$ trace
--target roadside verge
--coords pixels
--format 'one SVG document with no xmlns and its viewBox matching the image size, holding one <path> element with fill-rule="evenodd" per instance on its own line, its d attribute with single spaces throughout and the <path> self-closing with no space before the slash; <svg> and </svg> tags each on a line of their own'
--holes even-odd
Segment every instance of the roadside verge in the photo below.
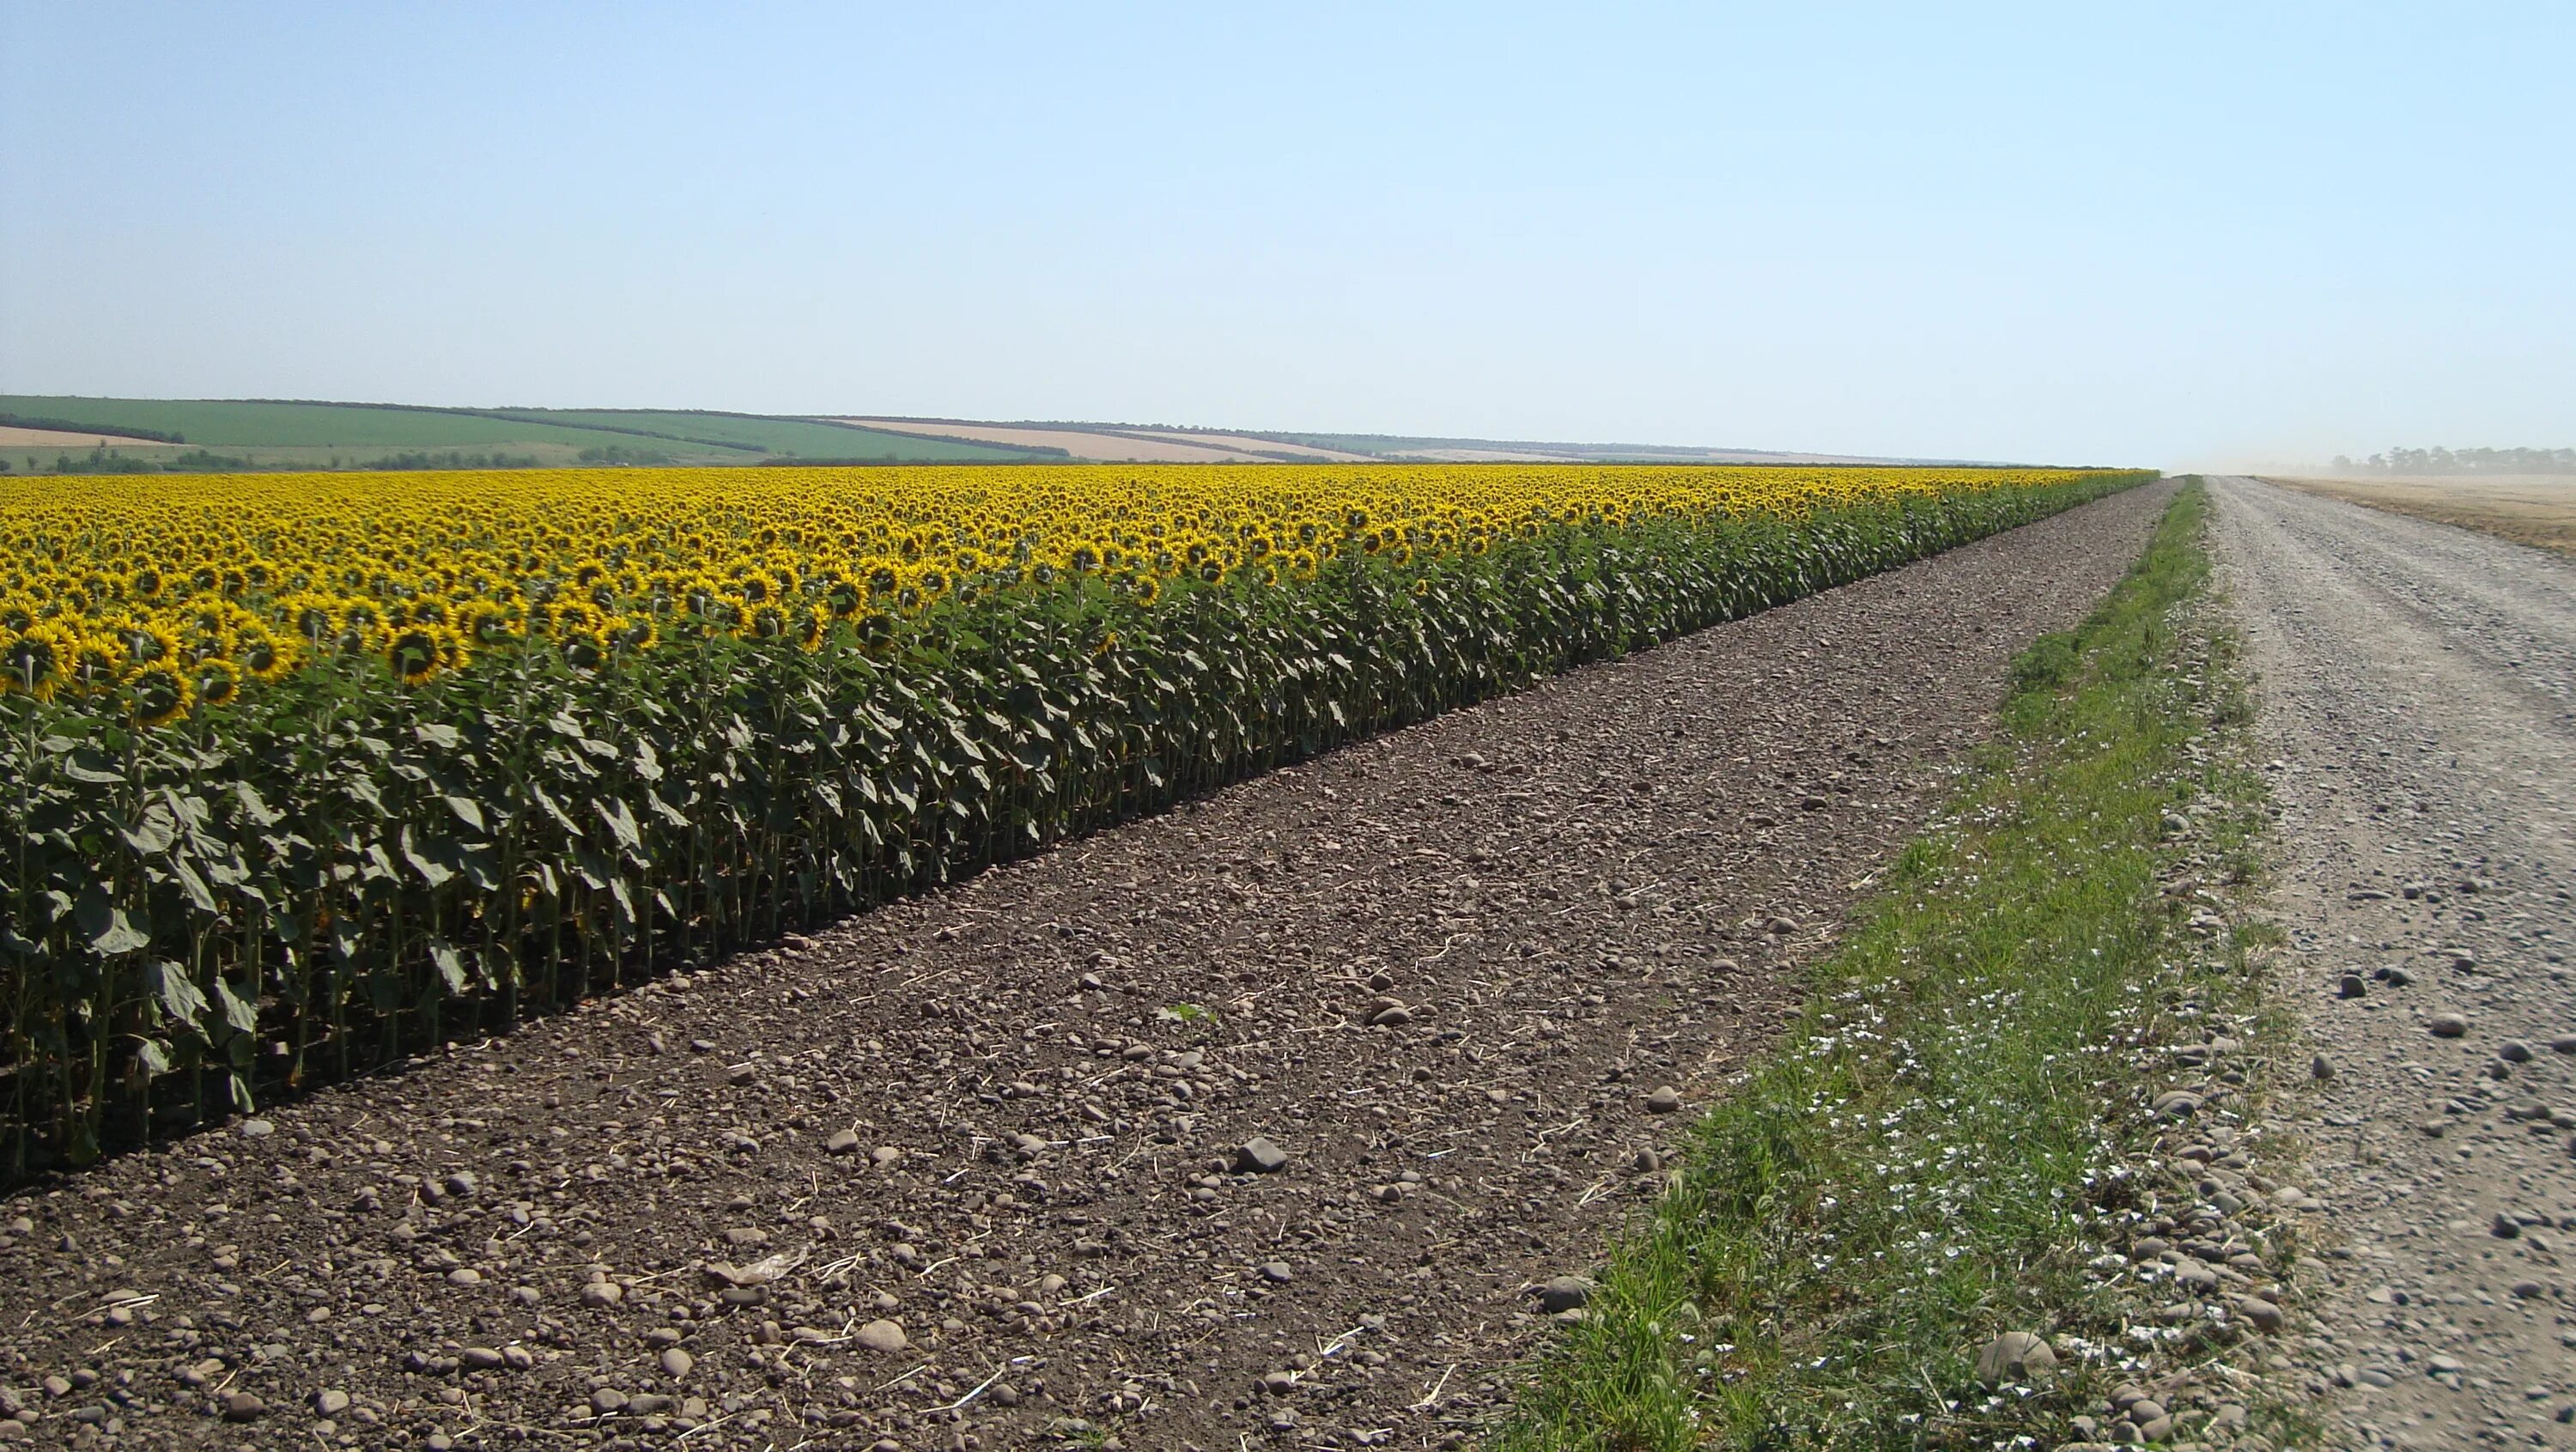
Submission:
<svg viewBox="0 0 2576 1452">
<path fill-rule="evenodd" d="M 1557 1352 L 1543 1360 L 1490 1445 L 1504 1449 L 2056 1445 L 2075 1439 L 2255 1436 L 2230 1349 L 2283 1322 L 2292 1239 L 2277 1222 L 2306 1197 L 2264 1176 L 2249 1110 L 2265 1066 L 2244 1051 L 2259 1004 L 2247 964 L 2254 931 L 2230 926 L 2229 893 L 2251 875 L 2262 788 L 2232 745 L 2249 716 L 2230 637 L 2207 602 L 2206 495 L 2196 484 L 2178 496 L 2137 567 L 2077 631 L 2040 640 L 2017 664 L 1999 738 L 1936 825 L 1901 854 L 1846 945 L 1812 974 L 1804 1015 L 1697 1127 L 1665 1194 L 1611 1256 Z"/>
</svg>

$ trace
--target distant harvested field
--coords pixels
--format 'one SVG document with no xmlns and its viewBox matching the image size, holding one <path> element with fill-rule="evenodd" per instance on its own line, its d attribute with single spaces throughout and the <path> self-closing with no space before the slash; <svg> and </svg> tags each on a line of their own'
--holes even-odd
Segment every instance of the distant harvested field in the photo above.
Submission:
<svg viewBox="0 0 2576 1452">
<path fill-rule="evenodd" d="M 1291 454 L 1320 461 L 1349 462 L 1369 462 L 1374 456 L 1258 437 L 1217 433 L 1187 433 L 1175 431 L 1170 437 L 1257 456 L 1261 454 Z"/>
<path fill-rule="evenodd" d="M 2576 475 L 2496 475 L 2492 476 L 2398 476 L 2363 479 L 2274 478 L 2274 482 L 2395 512 L 2478 530 L 2559 553 L 2576 555 Z"/>
<path fill-rule="evenodd" d="M 1564 456 L 1499 449 L 1432 448 L 1400 451 L 1386 456 L 1394 459 L 1439 462 L 1561 462 Z"/>
<path fill-rule="evenodd" d="M 111 447 L 174 448 L 165 442 L 106 433 L 77 432 L 0 424 L 0 447 L 87 448 L 103 443 Z"/>
<path fill-rule="evenodd" d="M 1114 462 L 1247 463 L 1261 460 L 1238 449 L 1073 429 L 872 418 L 845 418 L 832 420 L 866 428 L 924 436 L 1062 449 L 1080 462 Z"/>
</svg>

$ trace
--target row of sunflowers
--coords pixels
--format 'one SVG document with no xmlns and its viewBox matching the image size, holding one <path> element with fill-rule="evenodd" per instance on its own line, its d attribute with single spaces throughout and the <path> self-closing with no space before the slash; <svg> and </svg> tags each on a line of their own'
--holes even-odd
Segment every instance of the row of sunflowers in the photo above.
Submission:
<svg viewBox="0 0 2576 1452">
<path fill-rule="evenodd" d="M 0 788 L 16 848 L 0 869 L 0 1148 L 9 1166 L 73 1158 L 281 1086 L 346 1072 L 937 882 L 1310 753 L 2018 524 L 2146 477 L 2104 471 L 1440 466 L 649 470 L 0 481 Z"/>
</svg>

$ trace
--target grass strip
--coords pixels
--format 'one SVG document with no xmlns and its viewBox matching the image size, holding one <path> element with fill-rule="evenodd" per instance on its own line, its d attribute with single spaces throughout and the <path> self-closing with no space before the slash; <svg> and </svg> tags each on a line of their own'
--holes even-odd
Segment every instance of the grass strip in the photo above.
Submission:
<svg viewBox="0 0 2576 1452">
<path fill-rule="evenodd" d="M 1537 1366 L 1489 1448 L 2010 1447 L 2057 1435 L 2109 1377 L 2143 1364 L 2124 1341 L 2160 1333 L 2124 1323 L 2086 1267 L 2128 1220 L 2123 1164 L 2147 1152 L 2154 1133 L 2138 1065 L 2221 1000 L 2248 1000 L 2242 948 L 2170 883 L 2218 856 L 2248 853 L 2260 790 L 2205 738 L 2246 711 L 2204 592 L 2206 496 L 2195 480 L 2180 492 L 2133 572 L 2077 631 L 2041 640 L 2017 662 L 1999 739 L 1975 765 L 1942 820 L 1903 852 L 1842 950 L 1815 971 L 1807 1004 L 1774 1056 L 1746 1075 L 1694 1129 L 1652 1214 L 1614 1247 L 1585 1315 Z M 2014 1329 L 2055 1335 L 2070 1364 L 2053 1382 L 1992 1388 L 1979 1384 L 1974 1357 L 1988 1339 Z"/>
</svg>

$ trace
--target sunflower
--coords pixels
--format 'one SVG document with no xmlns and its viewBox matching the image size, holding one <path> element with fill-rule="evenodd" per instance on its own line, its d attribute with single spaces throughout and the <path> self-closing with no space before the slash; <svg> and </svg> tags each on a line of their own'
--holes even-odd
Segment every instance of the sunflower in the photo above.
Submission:
<svg viewBox="0 0 2576 1452">
<path fill-rule="evenodd" d="M 121 673 L 120 652 L 113 638 L 84 634 L 78 636 L 68 655 L 68 673 L 73 682 L 88 691 L 99 692 L 113 688 Z"/>
<path fill-rule="evenodd" d="M 518 635 L 518 620 L 511 609 L 492 601 L 478 600 L 468 602 L 458 607 L 453 623 L 460 633 L 475 645 L 488 647 L 503 644 Z"/>
<path fill-rule="evenodd" d="M 831 617 L 821 605 L 807 605 L 795 613 L 792 622 L 793 633 L 799 648 L 809 653 L 819 651 L 828 637 Z"/>
<path fill-rule="evenodd" d="M 136 667 L 175 662 L 181 654 L 181 645 L 176 634 L 157 622 L 128 619 L 117 623 L 112 629 L 124 647 L 128 664 Z"/>
<path fill-rule="evenodd" d="M 612 648 L 605 634 L 595 627 L 578 626 L 558 631 L 557 647 L 566 663 L 581 671 L 596 671 L 607 663 Z"/>
<path fill-rule="evenodd" d="M 200 704 L 211 707 L 230 704 L 238 695 L 243 675 L 242 670 L 229 661 L 220 659 L 206 659 L 191 667 L 190 676 L 196 699 Z"/>
<path fill-rule="evenodd" d="M 382 652 L 401 683 L 409 688 L 424 685 L 461 658 L 463 640 L 452 628 L 442 625 L 417 623 L 384 632 Z"/>
<path fill-rule="evenodd" d="M 253 624 L 246 626 L 234 636 L 227 654 L 229 659 L 238 663 L 251 679 L 263 684 L 274 683 L 292 673 L 296 663 L 292 649 L 269 634 L 265 627 Z"/>
<path fill-rule="evenodd" d="M 614 616 L 605 624 L 604 636 L 619 654 L 635 654 L 650 650 L 660 640 L 658 624 L 652 615 L 639 613 Z"/>
<path fill-rule="evenodd" d="M 284 620 L 297 636 L 317 645 L 339 635 L 339 626 L 335 601 L 330 597 L 310 592 L 303 592 L 289 598 L 284 605 Z"/>
<path fill-rule="evenodd" d="M 79 639 L 77 633 L 52 622 L 31 622 L 25 629 L 14 632 L 0 649 L 0 666 L 6 666 L 7 689 L 25 691 L 39 700 L 50 700 L 69 679 L 70 661 Z"/>
<path fill-rule="evenodd" d="M 128 672 L 123 680 L 123 692 L 128 714 L 135 723 L 148 728 L 169 724 L 185 716 L 196 699 L 196 692 L 187 674 L 174 663 L 155 663 L 138 667 Z"/>
</svg>

